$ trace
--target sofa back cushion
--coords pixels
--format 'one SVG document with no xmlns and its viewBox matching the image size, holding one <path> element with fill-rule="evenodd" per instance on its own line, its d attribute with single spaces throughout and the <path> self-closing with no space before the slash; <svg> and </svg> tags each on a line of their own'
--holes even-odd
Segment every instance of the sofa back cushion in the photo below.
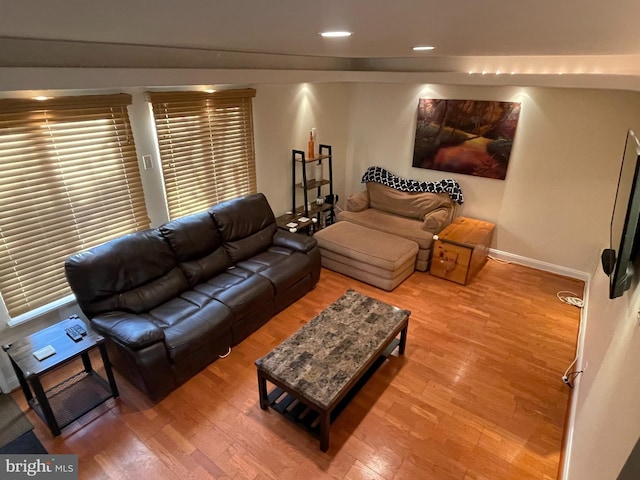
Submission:
<svg viewBox="0 0 640 480">
<path fill-rule="evenodd" d="M 83 312 L 90 318 L 100 313 L 116 310 L 138 313 L 146 311 L 178 295 L 188 287 L 185 276 L 177 266 L 175 257 L 168 244 L 157 229 L 126 235 L 70 257 L 65 261 L 65 272 L 69 283 Z"/>
<path fill-rule="evenodd" d="M 225 248 L 231 260 L 235 264 L 271 247 L 274 234 L 278 229 L 273 212 L 265 196 L 261 192 L 234 199 L 217 205 L 209 210 L 218 227 L 224 241 Z"/>
<path fill-rule="evenodd" d="M 444 193 L 412 192 L 405 192 L 374 182 L 368 182 L 366 185 L 369 196 L 369 206 L 376 209 L 403 216 L 423 220 L 426 214 L 441 207 L 452 211 L 454 206 L 452 201 L 448 194 Z"/>
<path fill-rule="evenodd" d="M 184 273 L 191 287 L 204 281 L 225 270 L 231 265 L 231 261 L 223 246 L 222 237 L 214 221 L 207 211 L 194 214 L 179 218 L 162 225 L 159 229 L 177 258 L 178 264 Z"/>
</svg>

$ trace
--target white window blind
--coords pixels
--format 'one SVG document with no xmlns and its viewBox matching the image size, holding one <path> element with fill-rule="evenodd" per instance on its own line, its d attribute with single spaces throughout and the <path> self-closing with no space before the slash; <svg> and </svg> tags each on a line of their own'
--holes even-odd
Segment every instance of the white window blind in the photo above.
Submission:
<svg viewBox="0 0 640 480">
<path fill-rule="evenodd" d="M 252 109 L 252 99 L 255 95 L 255 89 L 241 89 L 212 92 L 148 92 L 148 98 L 152 104 L 158 139 L 164 181 L 170 219 L 204 210 L 213 205 L 232 198 L 256 192 L 256 180 Z"/>
<path fill-rule="evenodd" d="M 0 99 L 0 291 L 10 315 L 14 317 L 71 294 L 64 273 L 64 260 L 70 255 L 127 233 L 149 227 L 136 153 L 126 107 L 132 101 L 129 94 L 63 97 L 43 101 Z"/>
</svg>

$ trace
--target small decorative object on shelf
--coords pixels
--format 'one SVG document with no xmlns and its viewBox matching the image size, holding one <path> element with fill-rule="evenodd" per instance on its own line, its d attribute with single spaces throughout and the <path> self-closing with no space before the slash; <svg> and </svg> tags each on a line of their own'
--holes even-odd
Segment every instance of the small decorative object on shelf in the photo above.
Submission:
<svg viewBox="0 0 640 480">
<path fill-rule="evenodd" d="M 308 156 L 310 159 L 315 157 L 315 144 L 314 140 L 313 131 L 310 131 L 308 145 Z"/>
</svg>

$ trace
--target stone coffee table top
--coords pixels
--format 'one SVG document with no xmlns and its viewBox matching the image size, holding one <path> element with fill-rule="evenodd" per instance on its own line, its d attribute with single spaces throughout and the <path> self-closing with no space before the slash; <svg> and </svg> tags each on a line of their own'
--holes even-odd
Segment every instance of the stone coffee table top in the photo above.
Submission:
<svg viewBox="0 0 640 480">
<path fill-rule="evenodd" d="M 264 357 L 256 361 L 257 366 L 292 390 L 298 392 L 323 408 L 329 408 L 342 391 L 384 344 L 398 333 L 398 327 L 409 319 L 410 312 L 363 295 L 353 290 L 348 290 L 344 295 Z"/>
</svg>

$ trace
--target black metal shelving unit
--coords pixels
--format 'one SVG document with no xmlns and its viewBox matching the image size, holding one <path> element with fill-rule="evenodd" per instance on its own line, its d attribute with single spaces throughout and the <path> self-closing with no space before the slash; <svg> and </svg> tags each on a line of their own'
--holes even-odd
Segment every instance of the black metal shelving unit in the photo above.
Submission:
<svg viewBox="0 0 640 480">
<path fill-rule="evenodd" d="M 312 225 L 314 229 L 319 229 L 322 225 L 326 226 L 332 224 L 335 220 L 335 205 L 337 197 L 334 193 L 333 184 L 332 149 L 331 145 L 319 144 L 319 154 L 309 159 L 303 150 L 292 150 L 292 210 L 294 217 L 304 216 L 310 219 L 316 218 L 316 223 Z M 311 174 L 309 179 L 309 166 L 318 164 L 323 166 L 328 163 L 328 177 L 317 181 L 312 170 Z M 298 191 L 302 191 L 303 205 L 298 205 L 299 200 Z M 323 198 L 325 202 L 321 205 L 316 205 L 316 198 Z M 316 197 L 310 200 L 309 191 L 316 191 Z M 323 167 L 323 178 L 325 172 Z M 325 193 L 327 188 L 329 194 Z"/>
</svg>

